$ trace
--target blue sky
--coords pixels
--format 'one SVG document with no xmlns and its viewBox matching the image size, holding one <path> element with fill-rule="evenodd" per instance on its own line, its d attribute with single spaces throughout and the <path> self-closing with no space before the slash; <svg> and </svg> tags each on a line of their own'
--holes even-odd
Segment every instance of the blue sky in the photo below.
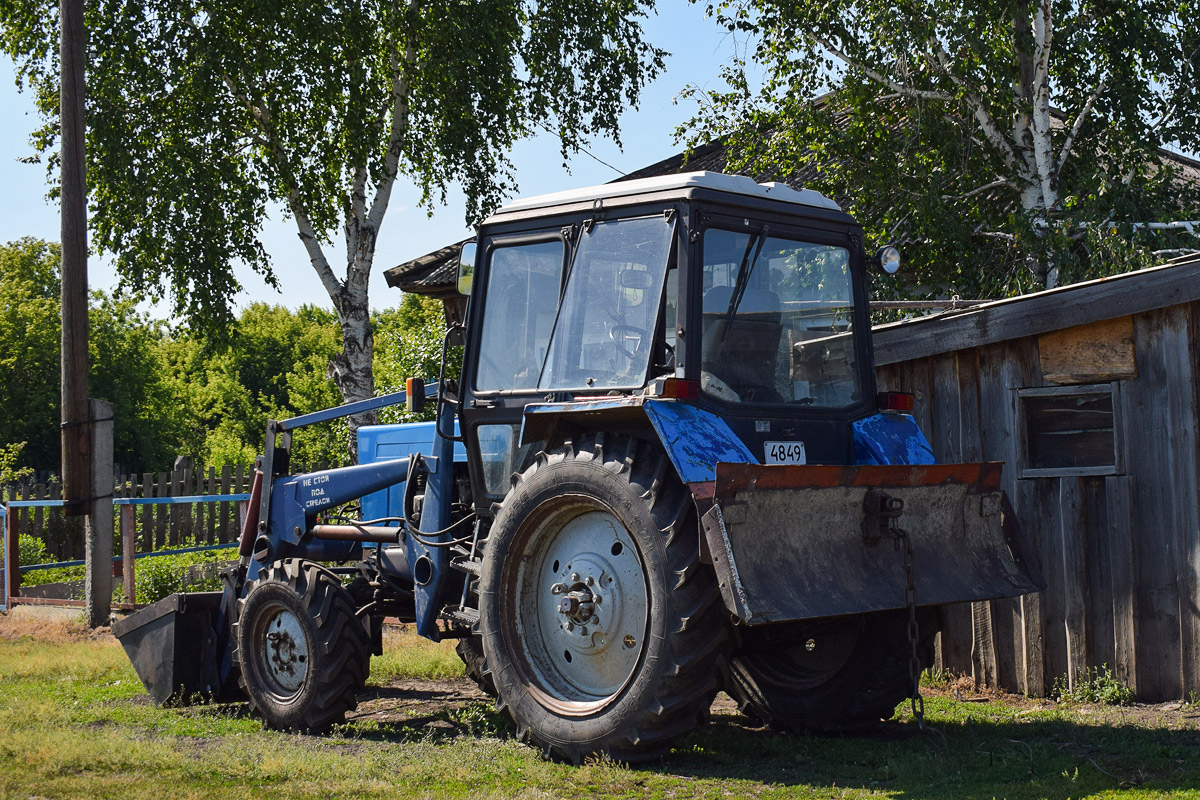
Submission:
<svg viewBox="0 0 1200 800">
<path fill-rule="evenodd" d="M 522 196 L 607 182 L 619 174 L 600 160 L 626 173 L 667 157 L 681 149 L 673 141 L 672 131 L 695 112 L 695 101 L 675 99 L 688 83 L 710 88 L 720 88 L 719 68 L 739 52 L 744 53 L 745 41 L 736 40 L 705 16 L 703 7 L 676 0 L 665 0 L 646 25 L 651 42 L 671 52 L 666 71 L 645 92 L 641 108 L 626 113 L 622 119 L 623 150 L 604 140 L 588 148 L 600 162 L 581 153 L 572 160 L 569 172 L 562 168 L 557 139 L 545 135 L 522 143 L 512 153 Z M 28 137 L 39 123 L 30 97 L 16 92 L 12 62 L 0 56 L 0 187 L 0 243 L 28 235 L 58 241 L 59 225 L 57 204 L 47 203 L 44 167 L 19 163 L 18 159 L 31 153 Z M 372 280 L 372 306 L 382 308 L 397 304 L 400 293 L 385 286 L 382 270 L 468 236 L 461 196 L 454 195 L 429 218 L 417 205 L 418 193 L 398 183 L 379 240 Z M 315 276 L 289 218 L 278 208 L 261 235 L 281 282 L 282 292 L 276 292 L 247 270 L 238 273 L 245 287 L 237 302 L 263 301 L 297 307 L 305 302 L 329 307 L 329 300 Z M 116 285 L 115 274 L 105 259 L 92 257 L 88 263 L 91 287 L 109 289 Z M 335 265 L 344 251 L 332 244 L 326 251 Z M 166 317 L 165 308 L 151 312 Z"/>
</svg>

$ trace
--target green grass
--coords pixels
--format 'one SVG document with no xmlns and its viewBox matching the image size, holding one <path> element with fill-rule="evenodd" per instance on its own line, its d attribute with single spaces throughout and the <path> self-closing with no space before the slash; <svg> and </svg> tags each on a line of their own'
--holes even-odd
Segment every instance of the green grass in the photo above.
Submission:
<svg viewBox="0 0 1200 800">
<path fill-rule="evenodd" d="M 1200 797 L 1200 739 L 1192 706 L 1176 711 L 1030 702 L 1007 698 L 964 704 L 947 692 L 932 692 L 926 703 L 927 721 L 941 733 L 918 731 L 902 705 L 899 719 L 865 735 L 841 737 L 787 736 L 752 727 L 738 714 L 720 714 L 663 760 L 637 768 L 595 761 L 578 768 L 542 761 L 534 750 L 512 740 L 510 728 L 484 702 L 460 702 L 446 709 L 357 718 L 325 738 L 267 732 L 237 704 L 164 709 L 151 706 L 120 648 L 110 638 L 92 638 L 72 628 L 28 628 L 0 617 L 0 797 L 222 798 L 391 797 L 632 798 L 963 798 Z M 415 699 L 413 691 L 377 688 L 385 680 L 461 675 L 450 643 L 431 645 L 406 635 L 388 637 L 389 653 L 373 665 L 369 703 L 396 711 Z"/>
<path fill-rule="evenodd" d="M 455 642 L 451 640 L 435 643 L 416 636 L 409 631 L 399 632 L 386 629 L 384 655 L 372 658 L 369 677 L 373 683 L 382 684 L 400 678 L 438 679 L 463 676 L 464 672 L 463 664 L 455 652 Z"/>
</svg>

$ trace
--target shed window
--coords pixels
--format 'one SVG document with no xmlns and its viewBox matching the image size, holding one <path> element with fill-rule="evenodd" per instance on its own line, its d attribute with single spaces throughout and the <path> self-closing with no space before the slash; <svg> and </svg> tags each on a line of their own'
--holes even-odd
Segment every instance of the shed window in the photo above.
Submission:
<svg viewBox="0 0 1200 800">
<path fill-rule="evenodd" d="M 1120 474 L 1123 470 L 1120 444 L 1121 440 L 1118 383 L 1021 389 L 1018 395 L 1024 443 L 1021 477 Z"/>
</svg>

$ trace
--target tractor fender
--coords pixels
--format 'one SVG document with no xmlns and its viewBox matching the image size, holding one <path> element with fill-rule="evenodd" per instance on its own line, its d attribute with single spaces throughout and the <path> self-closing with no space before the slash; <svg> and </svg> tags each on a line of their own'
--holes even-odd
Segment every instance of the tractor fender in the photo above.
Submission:
<svg viewBox="0 0 1200 800">
<path fill-rule="evenodd" d="M 696 500 L 712 499 L 717 463 L 759 463 L 747 446 L 718 415 L 689 403 L 677 400 L 624 396 L 594 398 L 576 401 L 539 403 L 526 406 L 521 437 L 521 444 L 540 441 L 546 449 L 552 449 L 573 436 L 583 432 L 609 432 L 631 434 L 659 442 L 679 477 L 689 488 Z"/>
</svg>

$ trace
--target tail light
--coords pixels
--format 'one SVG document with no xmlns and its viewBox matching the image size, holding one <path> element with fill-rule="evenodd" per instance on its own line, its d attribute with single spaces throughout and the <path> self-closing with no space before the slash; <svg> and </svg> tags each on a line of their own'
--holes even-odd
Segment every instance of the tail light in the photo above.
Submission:
<svg viewBox="0 0 1200 800">
<path fill-rule="evenodd" d="M 877 394 L 877 405 L 880 410 L 912 413 L 914 406 L 914 395 L 911 393 L 893 392 L 881 392 Z"/>
<path fill-rule="evenodd" d="M 700 395 L 700 382 L 696 380 L 689 380 L 673 377 L 657 379 L 649 386 L 646 395 L 666 399 L 697 399 Z"/>
</svg>

